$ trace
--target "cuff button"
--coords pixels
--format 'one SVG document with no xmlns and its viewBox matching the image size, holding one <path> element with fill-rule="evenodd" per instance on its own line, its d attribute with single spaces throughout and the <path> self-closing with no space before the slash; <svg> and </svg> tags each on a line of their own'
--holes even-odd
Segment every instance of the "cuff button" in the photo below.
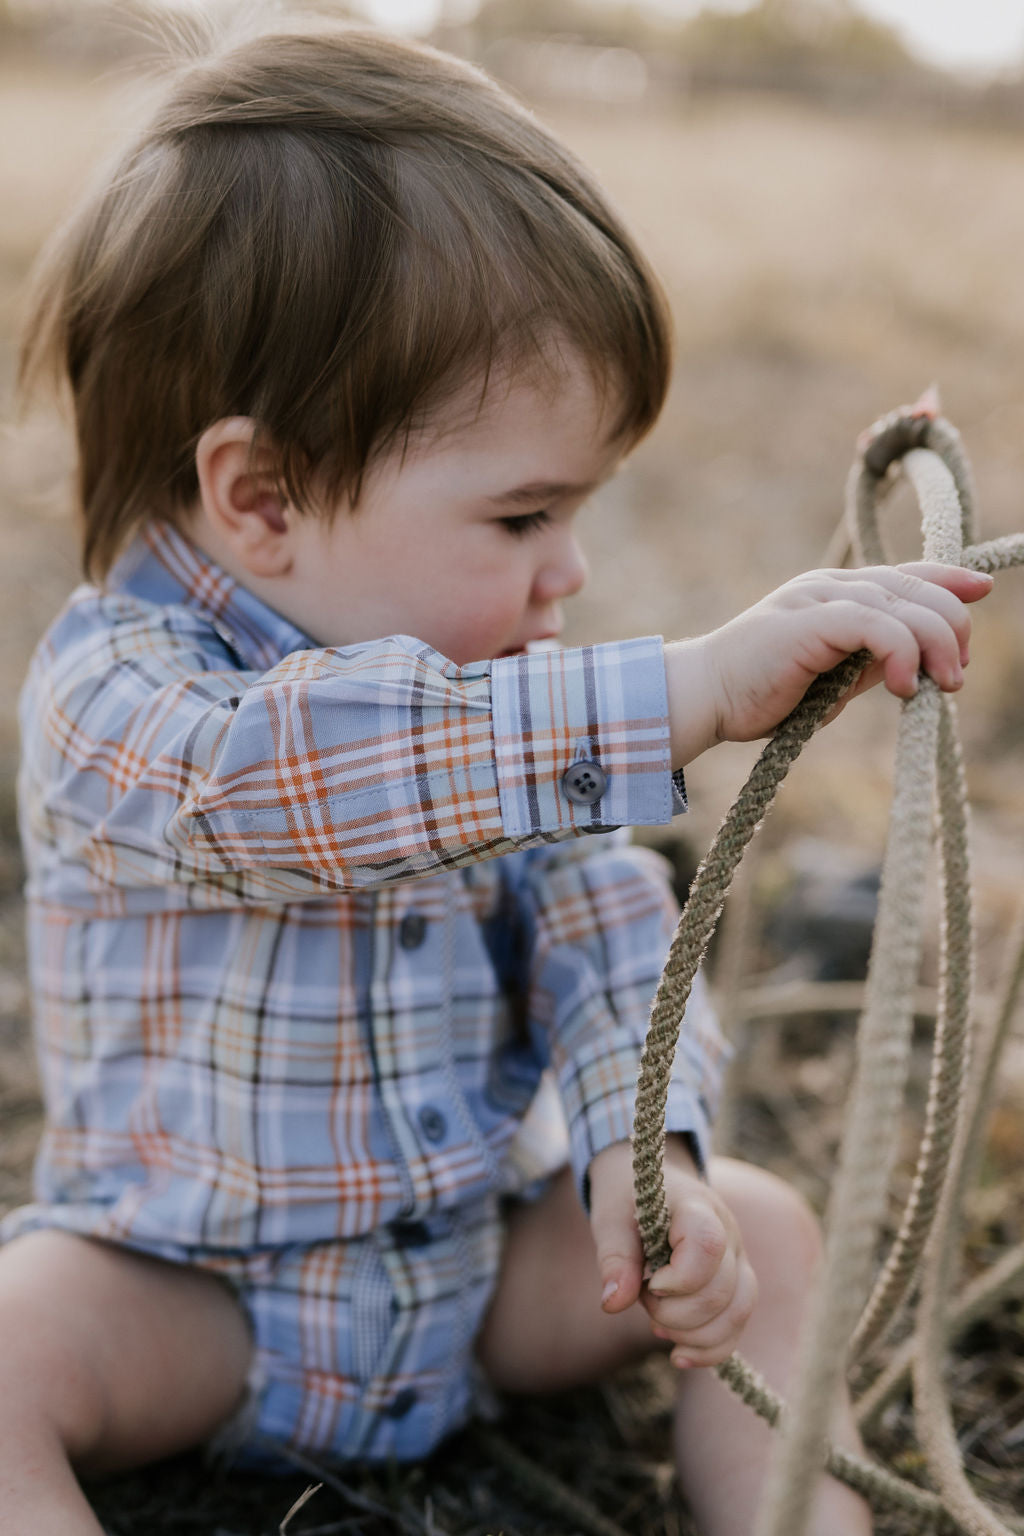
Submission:
<svg viewBox="0 0 1024 1536">
<path fill-rule="evenodd" d="M 581 760 L 571 764 L 562 777 L 561 784 L 564 793 L 569 800 L 579 805 L 593 805 L 601 798 L 607 786 L 607 775 L 601 765 L 591 760 Z"/>
</svg>

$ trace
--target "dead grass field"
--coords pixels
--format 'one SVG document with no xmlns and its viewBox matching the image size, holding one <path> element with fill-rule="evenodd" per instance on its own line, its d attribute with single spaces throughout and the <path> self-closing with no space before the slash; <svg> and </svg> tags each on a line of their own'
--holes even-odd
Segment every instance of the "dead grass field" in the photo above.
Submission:
<svg viewBox="0 0 1024 1536">
<path fill-rule="evenodd" d="M 640 234 L 667 284 L 678 324 L 678 364 L 672 397 L 659 427 L 588 513 L 592 578 L 571 616 L 570 641 L 646 632 L 678 636 L 713 626 L 789 575 L 818 562 L 834 527 L 854 438 L 871 419 L 936 380 L 973 457 L 986 536 L 1024 527 L 1024 138 L 904 120 L 836 116 L 780 99 L 710 99 L 653 114 L 546 115 L 602 176 Z M 4 1115 L 0 1208 L 22 1197 L 35 1127 L 34 1079 L 28 1047 L 12 816 L 16 689 L 31 647 L 78 573 L 66 484 L 71 455 L 54 418 L 42 414 L 0 436 L 0 545 L 4 583 L 0 620 L 0 882 L 0 1114 Z M 65 206 L 147 98 L 146 82 L 124 72 L 95 77 L 41 59 L 0 64 L 0 411 L 9 419 L 14 337 L 29 262 Z M 974 800 L 982 980 L 990 979 L 1024 870 L 1024 574 L 1007 573 L 976 622 L 973 662 L 961 709 Z M 789 839 L 808 834 L 875 860 L 884 834 L 895 707 L 880 695 L 860 701 L 815 743 L 794 771 L 768 827 L 767 883 L 784 880 Z M 646 1493 L 597 1494 L 629 1527 L 655 1532 L 681 1529 L 657 1498 L 648 1442 L 623 1440 L 613 1397 L 589 1423 L 598 1455 L 628 1478 L 647 1467 Z M 692 851 L 701 851 L 754 756 L 754 748 L 716 750 L 688 773 L 695 809 L 681 831 Z M 228 1531 L 223 1504 L 172 1525 L 153 1515 L 153 1497 L 199 1505 L 194 1473 L 185 1482 L 143 1483 L 120 1492 L 106 1513 L 112 1530 Z M 1020 1082 L 1005 1087 L 996 1164 L 998 1209 L 984 1241 L 1018 1240 L 1024 1188 Z M 794 1145 L 765 1128 L 771 1116 L 750 1110 L 745 1149 L 793 1169 Z M 423 1484 L 408 1485 L 388 1504 L 393 1526 L 366 1518 L 365 1530 L 424 1529 Z M 843 1092 L 817 1074 L 826 1144 L 833 1145 Z M 902 558 L 913 558 L 918 544 L 905 504 L 892 539 Z M 270 1529 L 245 1510 L 231 1506 L 231 1530 Z M 433 1492 L 444 1504 L 445 1476 L 459 1483 L 458 1463 L 444 1464 Z M 1003 1325 L 991 1349 L 1013 1348 Z M 496 1518 L 481 1505 L 480 1532 Z M 506 1506 L 506 1531 L 521 1517 Z"/>
</svg>

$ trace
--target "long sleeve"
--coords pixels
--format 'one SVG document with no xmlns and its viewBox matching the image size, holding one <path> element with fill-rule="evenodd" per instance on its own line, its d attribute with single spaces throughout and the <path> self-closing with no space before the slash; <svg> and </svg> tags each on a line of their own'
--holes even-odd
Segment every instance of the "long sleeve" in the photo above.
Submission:
<svg viewBox="0 0 1024 1536">
<path fill-rule="evenodd" d="M 678 915 L 662 858 L 650 850 L 626 845 L 623 833 L 594 844 L 566 846 L 531 856 L 520 893 L 529 959 L 529 1014 L 534 1027 L 545 1030 L 570 1130 L 571 1157 L 579 1189 L 585 1197 L 587 1169 L 594 1156 L 608 1144 L 630 1139 L 639 1062 L 653 998 Z M 727 1053 L 702 977 L 698 976 L 685 1016 L 668 1096 L 666 1130 L 690 1134 L 701 1166 L 709 1156 L 709 1133 Z"/>
<path fill-rule="evenodd" d="M 106 892 L 157 893 L 176 886 L 190 906 L 292 901 L 426 875 L 476 859 L 612 826 L 666 821 L 682 806 L 671 778 L 663 652 L 658 637 L 456 666 L 419 641 L 403 635 L 345 648 L 297 649 L 262 672 L 241 665 L 216 627 L 192 611 L 81 588 L 38 652 L 22 701 L 24 752 L 22 799 L 27 846 L 46 851 L 33 868 L 33 894 L 77 905 Z M 566 794 L 562 776 L 578 760 L 597 763 L 608 781 L 598 801 L 580 805 Z"/>
</svg>

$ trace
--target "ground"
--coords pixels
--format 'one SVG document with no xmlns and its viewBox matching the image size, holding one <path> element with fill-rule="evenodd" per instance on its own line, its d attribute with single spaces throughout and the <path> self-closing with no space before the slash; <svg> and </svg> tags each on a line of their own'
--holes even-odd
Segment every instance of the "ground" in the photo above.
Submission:
<svg viewBox="0 0 1024 1536">
<path fill-rule="evenodd" d="M 908 117 L 845 115 L 778 98 L 719 98 L 554 119 L 556 126 L 605 179 L 662 272 L 677 317 L 678 355 L 673 393 L 661 424 L 587 515 L 593 579 L 570 615 L 573 642 L 649 631 L 681 636 L 715 624 L 780 580 L 820 559 L 834 527 L 854 438 L 870 420 L 935 380 L 974 460 L 987 536 L 1024 527 L 1020 488 L 1024 466 L 1024 283 L 1024 138 Z M 77 573 L 64 436 L 46 413 L 0 437 L 0 543 L 9 580 L 0 620 L 0 1209 L 24 1198 L 39 1117 L 21 942 L 20 872 L 13 819 L 14 695 L 30 649 Z M 150 91 L 137 70 L 99 71 L 72 60 L 36 55 L 0 65 L 0 389 L 10 398 L 14 334 L 31 259 L 87 171 Z M 976 624 L 974 659 L 961 707 L 974 809 L 980 984 L 989 992 L 1020 890 L 1024 831 L 1024 694 L 1017 680 L 1024 652 L 1023 573 L 1006 573 Z M 756 884 L 758 921 L 744 965 L 748 983 L 792 964 L 769 920 L 798 877 L 799 851 L 810 838 L 827 861 L 877 863 L 884 833 L 895 710 L 881 695 L 851 708 L 798 763 L 770 820 Z M 626 1529 L 667 1536 L 686 1530 L 667 1470 L 666 1372 L 654 1366 L 599 1391 L 515 1409 L 500 1432 Z M 332 1532 L 506 1533 L 580 1530 L 470 1432 L 421 1470 L 352 1475 L 316 1494 L 288 1525 L 293 1536 Z M 758 1026 L 760 1043 L 741 1068 L 732 1120 L 734 1149 L 789 1176 L 824 1207 L 851 1064 L 851 1022 L 818 1015 Z M 92 1491 L 108 1531 L 122 1535 L 250 1536 L 275 1530 L 314 1475 L 297 1470 L 294 1482 L 225 1478 L 192 1457 Z M 967 1466 L 985 1494 L 1024 1509 L 1024 1382 L 1018 1309 L 1011 1303 L 965 1338 L 950 1372 Z M 970 1270 L 996 1258 L 1024 1229 L 1023 1075 L 1015 1046 L 1000 1090 L 982 1188 L 970 1204 Z M 688 773 L 694 810 L 677 834 L 680 866 L 692 866 L 742 779 L 756 749 L 719 749 Z M 905 1188 L 917 1127 L 928 1039 L 921 1030 L 894 1198 Z M 877 1447 L 911 1474 L 917 1465 L 903 1406 L 886 1418 Z M 906 507 L 893 519 L 901 558 L 917 549 Z M 881 1536 L 913 1536 L 906 1520 L 880 1521 Z"/>
</svg>

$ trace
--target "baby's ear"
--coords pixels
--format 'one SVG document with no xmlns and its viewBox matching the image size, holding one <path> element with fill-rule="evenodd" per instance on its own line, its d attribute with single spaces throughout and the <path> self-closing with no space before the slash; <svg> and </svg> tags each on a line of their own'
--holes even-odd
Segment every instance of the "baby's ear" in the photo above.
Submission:
<svg viewBox="0 0 1024 1536">
<path fill-rule="evenodd" d="M 270 452 L 255 443 L 257 424 L 249 417 L 231 417 L 216 422 L 201 435 L 195 453 L 200 492 L 200 515 L 216 544 L 225 546 L 249 575 L 265 578 L 287 574 L 293 560 L 290 509 L 272 472 Z"/>
</svg>

